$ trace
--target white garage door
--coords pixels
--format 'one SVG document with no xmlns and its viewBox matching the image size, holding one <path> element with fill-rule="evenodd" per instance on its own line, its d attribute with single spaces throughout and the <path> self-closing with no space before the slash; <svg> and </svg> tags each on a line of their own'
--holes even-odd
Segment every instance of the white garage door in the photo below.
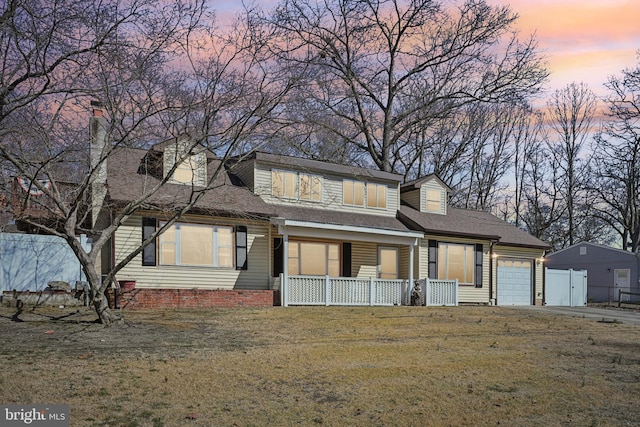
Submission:
<svg viewBox="0 0 640 427">
<path fill-rule="evenodd" d="M 497 271 L 497 305 L 532 305 L 532 261 L 525 260 L 499 259 Z"/>
</svg>

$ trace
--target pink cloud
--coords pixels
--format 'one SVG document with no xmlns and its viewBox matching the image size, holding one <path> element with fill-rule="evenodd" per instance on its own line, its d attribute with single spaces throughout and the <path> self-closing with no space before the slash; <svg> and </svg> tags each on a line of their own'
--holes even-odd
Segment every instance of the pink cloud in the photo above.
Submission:
<svg viewBox="0 0 640 427">
<path fill-rule="evenodd" d="M 637 62 L 637 51 L 640 47 L 640 27 L 637 22 L 640 17 L 640 2 L 621 0 L 540 0 L 533 2 L 526 0 L 512 0 L 507 3 L 520 16 L 516 25 L 524 34 L 535 33 L 540 47 L 548 58 L 551 73 L 551 88 L 561 87 L 573 81 L 588 83 L 593 91 L 602 92 L 602 85 L 610 75 L 619 73 L 622 69 L 634 66 Z M 494 5 L 507 4 L 504 0 L 489 0 Z"/>
</svg>

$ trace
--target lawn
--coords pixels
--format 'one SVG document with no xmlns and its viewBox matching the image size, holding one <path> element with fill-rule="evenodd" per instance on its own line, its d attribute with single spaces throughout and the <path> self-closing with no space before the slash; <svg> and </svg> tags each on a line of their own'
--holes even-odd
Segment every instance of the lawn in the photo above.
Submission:
<svg viewBox="0 0 640 427">
<path fill-rule="evenodd" d="M 498 307 L 276 307 L 259 309 L 165 310 L 126 313 L 127 324 L 106 328 L 91 322 L 96 316 L 91 311 L 63 309 L 27 309 L 16 320 L 9 308 L 0 308 L 0 404 L 40 404 L 65 403 L 71 407 L 71 426 L 260 426 L 264 425 L 393 426 L 472 426 L 495 425 L 518 426 L 640 426 L 640 326 Z"/>
</svg>

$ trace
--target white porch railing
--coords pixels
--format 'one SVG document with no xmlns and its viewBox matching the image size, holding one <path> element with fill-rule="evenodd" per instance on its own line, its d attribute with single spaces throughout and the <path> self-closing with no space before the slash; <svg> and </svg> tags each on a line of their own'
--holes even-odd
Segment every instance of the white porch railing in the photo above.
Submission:
<svg viewBox="0 0 640 427">
<path fill-rule="evenodd" d="M 384 306 L 402 305 L 403 299 L 407 292 L 408 282 L 404 280 L 393 280 L 372 278 L 366 279 L 323 276 L 288 276 L 286 284 L 281 276 L 280 280 L 282 297 L 283 306 L 294 305 L 317 305 Z"/>
<path fill-rule="evenodd" d="M 419 280 L 422 290 L 423 296 L 423 300 L 427 306 L 458 306 L 458 280 L 452 280 L 422 279 Z"/>
<path fill-rule="evenodd" d="M 409 304 L 410 285 L 407 280 L 395 280 L 372 278 L 367 279 L 323 276 L 288 276 L 285 284 L 282 274 L 279 279 L 278 287 L 281 291 L 282 305 L 327 305 L 370 306 L 388 306 Z M 424 279 L 420 281 L 423 294 L 422 302 L 429 306 L 458 306 L 458 281 Z"/>
</svg>

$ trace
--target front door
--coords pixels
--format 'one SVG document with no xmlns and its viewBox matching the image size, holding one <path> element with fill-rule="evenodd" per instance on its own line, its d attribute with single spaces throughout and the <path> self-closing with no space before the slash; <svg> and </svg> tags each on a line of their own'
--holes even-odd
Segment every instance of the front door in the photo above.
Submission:
<svg viewBox="0 0 640 427">
<path fill-rule="evenodd" d="M 619 292 L 630 292 L 630 269 L 614 269 L 614 291 L 613 300 L 618 302 L 619 298 Z M 620 298 L 621 301 L 629 301 L 630 295 L 625 295 L 623 294 Z"/>
<path fill-rule="evenodd" d="M 378 277 L 382 279 L 398 279 L 398 248 L 394 247 L 379 247 L 378 252 Z"/>
</svg>

